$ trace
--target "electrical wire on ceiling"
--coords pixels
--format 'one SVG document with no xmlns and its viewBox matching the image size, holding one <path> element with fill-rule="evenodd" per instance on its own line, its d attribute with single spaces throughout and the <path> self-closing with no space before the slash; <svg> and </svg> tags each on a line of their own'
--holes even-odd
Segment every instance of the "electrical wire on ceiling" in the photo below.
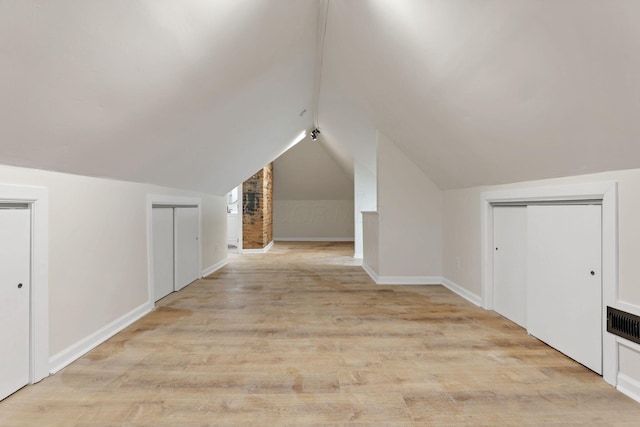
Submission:
<svg viewBox="0 0 640 427">
<path fill-rule="evenodd" d="M 321 85 L 325 41 L 327 29 L 327 20 L 330 0 L 322 0 L 319 2 L 318 13 L 318 29 L 316 47 L 316 62 L 314 78 L 313 107 L 312 105 L 313 121 L 313 129 L 316 130 L 319 128 L 318 112 L 319 106 L 319 100 Z"/>
</svg>

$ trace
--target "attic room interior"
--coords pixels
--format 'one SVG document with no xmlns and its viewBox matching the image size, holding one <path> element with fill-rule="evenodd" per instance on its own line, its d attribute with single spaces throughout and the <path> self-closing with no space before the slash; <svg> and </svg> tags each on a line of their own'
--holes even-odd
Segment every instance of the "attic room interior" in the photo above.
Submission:
<svg viewBox="0 0 640 427">
<path fill-rule="evenodd" d="M 0 426 L 73 425 L 636 425 L 640 415 L 640 224 L 640 2 L 629 0 L 241 0 L 4 0 L 0 4 L 0 308 L 2 352 L 0 358 Z"/>
</svg>

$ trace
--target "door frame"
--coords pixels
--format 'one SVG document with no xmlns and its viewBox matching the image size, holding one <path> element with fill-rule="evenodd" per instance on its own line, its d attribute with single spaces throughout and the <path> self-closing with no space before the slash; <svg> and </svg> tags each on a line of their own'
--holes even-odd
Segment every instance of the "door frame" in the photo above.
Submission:
<svg viewBox="0 0 640 427">
<path fill-rule="evenodd" d="M 238 187 L 238 222 L 237 227 L 238 235 L 237 250 L 240 255 L 243 249 L 243 216 L 244 212 L 243 195 L 243 188 L 245 187 L 241 183 Z"/>
<path fill-rule="evenodd" d="M 31 292 L 29 309 L 30 327 L 29 384 L 35 383 L 48 376 L 50 372 L 49 355 L 49 289 L 48 272 L 49 204 L 48 189 L 43 187 L 0 184 L 0 203 L 27 203 L 31 212 L 31 240 L 30 269 Z"/>
<path fill-rule="evenodd" d="M 152 210 L 154 205 L 161 205 L 171 207 L 196 207 L 198 212 L 198 254 L 199 276 L 202 277 L 202 199 L 195 197 L 185 197 L 155 194 L 147 194 L 147 264 L 148 286 L 148 303 L 155 307 L 155 298 L 153 266 L 153 241 L 152 218 Z"/>
<path fill-rule="evenodd" d="M 482 307 L 488 310 L 493 310 L 493 208 L 494 204 L 525 202 L 568 202 L 602 200 L 602 342 L 603 380 L 613 386 L 617 386 L 618 362 L 618 347 L 614 336 L 606 332 L 606 306 L 615 306 L 618 298 L 618 205 L 617 182 L 613 181 L 565 185 L 522 188 L 482 192 L 481 197 L 481 293 Z"/>
</svg>

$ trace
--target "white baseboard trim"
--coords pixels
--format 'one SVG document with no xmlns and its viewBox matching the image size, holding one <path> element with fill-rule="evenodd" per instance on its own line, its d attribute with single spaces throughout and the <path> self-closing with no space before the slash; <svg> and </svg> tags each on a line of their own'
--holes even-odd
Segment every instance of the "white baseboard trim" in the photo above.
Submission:
<svg viewBox="0 0 640 427">
<path fill-rule="evenodd" d="M 441 279 L 441 284 L 453 292 L 477 306 L 481 306 L 481 297 L 473 293 L 452 281 L 443 277 Z"/>
<path fill-rule="evenodd" d="M 441 278 L 438 276 L 378 276 L 378 284 L 383 285 L 441 285 Z"/>
<path fill-rule="evenodd" d="M 367 264 L 363 262 L 362 265 L 362 267 L 364 270 L 377 285 L 379 280 L 378 276 Z"/>
<path fill-rule="evenodd" d="M 245 249 L 239 250 L 239 253 L 244 254 L 263 254 L 267 252 L 271 249 L 274 244 L 274 241 L 271 241 L 265 248 L 259 249 Z"/>
<path fill-rule="evenodd" d="M 353 256 L 353 258 L 358 259 L 363 259 L 363 253 L 359 252 L 361 253 L 355 252 Z"/>
<path fill-rule="evenodd" d="M 640 403 L 640 382 L 634 379 L 623 373 L 619 372 L 617 376 L 617 389 L 624 394 L 636 401 Z"/>
<path fill-rule="evenodd" d="M 351 237 L 277 237 L 273 239 L 276 241 L 301 242 L 353 242 L 355 238 Z"/>
<path fill-rule="evenodd" d="M 441 285 L 441 277 L 437 276 L 381 276 L 377 274 L 367 265 L 363 262 L 362 266 L 363 268 L 376 284 L 381 285 Z"/>
<path fill-rule="evenodd" d="M 367 264 L 363 263 L 362 267 L 375 283 L 381 285 L 441 285 L 477 306 L 481 306 L 481 297 L 469 291 L 461 286 L 450 280 L 440 276 L 380 276 L 371 269 Z"/>
<path fill-rule="evenodd" d="M 215 272 L 223 267 L 228 263 L 230 259 L 227 256 L 227 258 L 201 271 L 201 277 L 203 278 Z"/>
<path fill-rule="evenodd" d="M 81 340 L 49 358 L 50 373 L 54 374 L 81 357 L 99 345 L 153 310 L 154 305 L 147 302 L 134 309 Z"/>
</svg>

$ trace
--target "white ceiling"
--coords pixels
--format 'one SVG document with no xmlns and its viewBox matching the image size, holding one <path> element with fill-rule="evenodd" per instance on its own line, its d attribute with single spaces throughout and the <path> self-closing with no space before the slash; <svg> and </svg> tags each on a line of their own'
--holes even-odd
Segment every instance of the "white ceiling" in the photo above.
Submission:
<svg viewBox="0 0 640 427">
<path fill-rule="evenodd" d="M 311 128 L 320 0 L 8 0 L 0 3 L 0 163 L 150 183 L 217 194 L 225 193 L 286 150 L 300 132 Z M 640 3 L 636 0 L 330 0 L 318 116 L 324 145 L 347 171 L 354 160 L 374 169 L 376 130 L 384 132 L 442 189 L 544 178 L 608 170 L 640 167 Z"/>
<path fill-rule="evenodd" d="M 221 194 L 237 185 L 276 157 L 302 131 L 312 126 L 311 114 L 299 115 L 304 110 L 311 111 L 315 60 L 317 2 L 310 0 L 46 0 L 0 1 L 0 117 L 4 118 L 0 131 L 0 163 L 122 179 Z"/>
<path fill-rule="evenodd" d="M 323 98 L 348 97 L 352 115 L 358 109 L 409 156 L 441 188 L 446 189 L 580 174 L 608 170 L 640 167 L 640 0 L 572 0 L 552 1 L 518 0 L 334 0 L 330 3 L 324 65 L 326 91 L 321 99 L 320 122 L 326 117 L 332 126 L 335 120 L 333 102 L 323 109 Z"/>
</svg>

